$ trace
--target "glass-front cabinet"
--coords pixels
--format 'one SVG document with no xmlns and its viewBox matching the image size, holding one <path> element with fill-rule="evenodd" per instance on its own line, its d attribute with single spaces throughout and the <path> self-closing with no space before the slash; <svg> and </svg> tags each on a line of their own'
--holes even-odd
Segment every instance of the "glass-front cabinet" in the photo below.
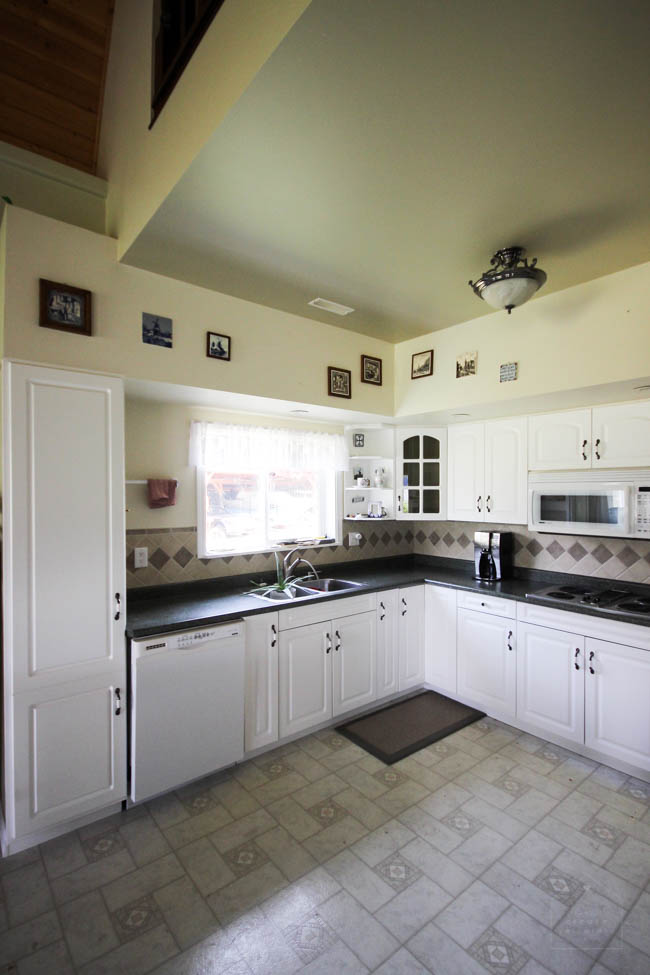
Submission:
<svg viewBox="0 0 650 975">
<path fill-rule="evenodd" d="M 443 428 L 407 428 L 396 431 L 397 454 L 396 459 L 396 518 L 406 520 L 444 520 L 446 516 L 446 487 L 447 431 Z"/>
</svg>

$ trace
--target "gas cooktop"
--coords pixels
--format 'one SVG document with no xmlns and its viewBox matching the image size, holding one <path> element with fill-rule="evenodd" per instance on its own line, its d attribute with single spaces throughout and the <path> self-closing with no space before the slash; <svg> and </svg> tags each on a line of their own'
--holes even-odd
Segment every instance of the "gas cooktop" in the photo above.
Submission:
<svg viewBox="0 0 650 975">
<path fill-rule="evenodd" d="M 541 600 L 567 608 L 574 606 L 580 606 L 622 616 L 639 616 L 650 617 L 650 597 L 622 586 L 600 587 L 593 585 L 555 585 L 527 593 L 526 596 Z"/>
</svg>

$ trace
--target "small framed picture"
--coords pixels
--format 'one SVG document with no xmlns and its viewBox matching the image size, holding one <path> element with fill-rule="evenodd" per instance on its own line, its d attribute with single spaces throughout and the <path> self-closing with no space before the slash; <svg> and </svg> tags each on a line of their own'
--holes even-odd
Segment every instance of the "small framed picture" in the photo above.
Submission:
<svg viewBox="0 0 650 975">
<path fill-rule="evenodd" d="M 328 366 L 328 395 L 346 398 L 351 398 L 351 371 L 344 369 Z"/>
<path fill-rule="evenodd" d="M 382 359 L 365 355 L 361 355 L 361 381 L 365 383 L 382 386 Z"/>
<path fill-rule="evenodd" d="M 218 359 L 225 361 L 230 361 L 231 357 L 231 337 L 220 333 L 207 332 L 207 348 L 206 353 L 208 357 Z"/>
<path fill-rule="evenodd" d="M 173 342 L 173 324 L 172 319 L 158 315 L 147 313 L 142 313 L 142 341 L 146 344 L 150 344 L 166 348 L 172 348 Z"/>
<path fill-rule="evenodd" d="M 90 291 L 40 278 L 40 308 L 39 325 L 43 327 L 91 336 L 92 332 L 92 311 L 91 306 L 92 296 Z"/>
<path fill-rule="evenodd" d="M 434 354 L 433 350 L 429 350 L 422 352 L 413 354 L 412 359 L 411 378 L 416 379 L 432 375 L 433 371 L 433 364 Z"/>
<path fill-rule="evenodd" d="M 355 448 L 363 448 L 365 443 L 365 435 L 360 433 L 355 433 L 353 436 L 353 444 Z"/>
<path fill-rule="evenodd" d="M 476 351 L 457 356 L 456 365 L 456 378 L 461 378 L 472 375 L 475 375 L 477 371 L 477 352 Z"/>
</svg>

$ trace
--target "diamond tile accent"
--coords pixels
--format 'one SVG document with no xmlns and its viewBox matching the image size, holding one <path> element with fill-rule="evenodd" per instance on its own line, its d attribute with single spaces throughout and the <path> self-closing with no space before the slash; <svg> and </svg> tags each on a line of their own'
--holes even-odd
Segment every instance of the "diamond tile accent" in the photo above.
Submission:
<svg viewBox="0 0 650 975">
<path fill-rule="evenodd" d="M 404 890 L 422 875 L 420 870 L 401 856 L 399 853 L 395 853 L 377 865 L 374 869 L 379 876 L 397 892 Z"/>
<path fill-rule="evenodd" d="M 565 550 L 563 546 L 555 539 L 547 546 L 546 551 L 551 555 L 553 559 L 557 559 L 563 554 Z"/>
<path fill-rule="evenodd" d="M 502 790 L 515 798 L 518 798 L 529 791 L 529 786 L 508 775 L 505 775 L 493 782 L 494 786 Z"/>
<path fill-rule="evenodd" d="M 237 877 L 242 877 L 261 866 L 269 861 L 266 853 L 250 841 L 234 849 L 222 854 L 224 860 Z"/>
<path fill-rule="evenodd" d="M 446 532 L 446 533 L 443 537 L 443 541 L 449 548 L 453 545 L 455 540 L 454 539 L 452 535 L 448 532 Z"/>
<path fill-rule="evenodd" d="M 313 961 L 339 940 L 336 934 L 318 914 L 314 913 L 305 919 L 291 925 L 284 932 L 286 940 L 302 961 L 306 964 Z"/>
<path fill-rule="evenodd" d="M 122 838 L 118 832 L 113 830 L 83 840 L 82 844 L 87 857 L 90 862 L 95 862 L 104 858 L 120 852 L 125 848 Z"/>
<path fill-rule="evenodd" d="M 571 545 L 568 550 L 569 555 L 577 562 L 584 558 L 588 554 L 586 549 L 577 541 Z"/>
<path fill-rule="evenodd" d="M 407 776 L 400 772 L 390 767 L 389 768 L 381 769 L 374 773 L 373 777 L 378 781 L 390 788 L 393 788 L 409 780 Z"/>
<path fill-rule="evenodd" d="M 412 532 L 409 528 L 405 533 L 404 538 L 407 543 L 412 543 L 414 537 Z"/>
<path fill-rule="evenodd" d="M 373 531 L 369 537 L 368 541 L 373 547 L 377 545 L 379 538 L 377 534 Z"/>
<path fill-rule="evenodd" d="M 463 532 L 459 537 L 457 541 L 462 548 L 466 548 L 470 544 L 470 540 L 468 536 Z"/>
<path fill-rule="evenodd" d="M 442 819 L 441 822 L 448 826 L 464 838 L 468 838 L 481 829 L 483 824 L 478 822 L 468 815 L 462 812 L 462 810 L 458 810 L 450 814 Z"/>
<path fill-rule="evenodd" d="M 421 529 L 415 534 L 415 539 L 421 544 L 426 540 L 426 536 L 422 530 Z"/>
<path fill-rule="evenodd" d="M 280 761 L 272 761 L 260 765 L 259 768 L 271 779 L 277 779 L 287 774 L 292 771 L 288 765 Z"/>
<path fill-rule="evenodd" d="M 307 811 L 321 826 L 326 827 L 331 825 L 339 821 L 348 815 L 347 811 L 331 799 L 327 799 L 311 807 Z"/>
<path fill-rule="evenodd" d="M 381 537 L 382 542 L 385 546 L 386 545 L 390 542 L 391 537 L 387 531 L 384 531 L 384 532 Z"/>
<path fill-rule="evenodd" d="M 612 553 L 605 545 L 601 543 L 595 548 L 591 554 L 595 557 L 598 562 L 602 565 L 612 557 Z"/>
<path fill-rule="evenodd" d="M 494 975 L 517 975 L 531 958 L 524 950 L 494 928 L 488 928 L 474 943 L 469 949 L 469 954 Z"/>
<path fill-rule="evenodd" d="M 533 539 L 529 542 L 528 542 L 526 547 L 532 556 L 535 557 L 543 550 L 543 546 L 535 539 Z"/>
<path fill-rule="evenodd" d="M 191 561 L 192 555 L 185 546 L 181 546 L 181 547 L 173 556 L 175 561 L 183 568 Z"/>
<path fill-rule="evenodd" d="M 149 930 L 163 923 L 163 918 L 153 898 L 146 897 L 125 906 L 114 913 L 112 917 L 115 928 L 120 940 L 124 942 L 136 937 Z"/>
<path fill-rule="evenodd" d="M 629 546 L 626 546 L 622 551 L 618 553 L 617 558 L 628 568 L 640 560 L 641 556 Z"/>
<path fill-rule="evenodd" d="M 170 557 L 162 548 L 158 547 L 149 558 L 149 562 L 157 569 L 159 570 L 168 562 Z"/>
<path fill-rule="evenodd" d="M 621 831 L 616 829 L 608 824 L 604 823 L 595 816 L 581 829 L 582 833 L 593 838 L 608 847 L 614 850 L 618 848 L 625 841 L 625 834 Z"/>
<path fill-rule="evenodd" d="M 564 904 L 570 907 L 584 894 L 585 888 L 581 882 L 557 869 L 554 865 L 550 863 L 538 876 L 534 881 L 535 885 L 545 892 L 559 900 Z"/>
<path fill-rule="evenodd" d="M 431 543 L 434 547 L 440 541 L 440 537 L 438 533 L 433 531 L 428 534 L 428 539 Z"/>
</svg>

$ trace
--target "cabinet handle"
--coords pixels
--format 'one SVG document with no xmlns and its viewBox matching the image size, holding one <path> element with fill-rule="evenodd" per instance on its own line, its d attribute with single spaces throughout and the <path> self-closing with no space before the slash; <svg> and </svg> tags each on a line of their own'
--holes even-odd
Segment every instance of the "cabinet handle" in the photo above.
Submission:
<svg viewBox="0 0 650 975">
<path fill-rule="evenodd" d="M 385 613 L 384 613 L 380 615 L 380 621 L 383 621 L 385 618 Z"/>
<path fill-rule="evenodd" d="M 575 650 L 574 657 L 574 666 L 577 671 L 581 670 L 579 665 L 578 660 L 580 653 L 580 648 L 576 648 Z"/>
<path fill-rule="evenodd" d="M 116 611 L 114 615 L 114 620 L 119 620 L 121 613 L 120 614 L 121 598 L 119 591 L 118 593 L 115 593 L 115 599 Z"/>
<path fill-rule="evenodd" d="M 338 629 L 335 633 L 336 637 L 339 642 L 335 645 L 335 651 L 339 652 L 341 645 L 341 637 L 339 632 Z"/>
<path fill-rule="evenodd" d="M 406 607 L 402 610 L 401 614 L 402 616 L 406 615 L 407 611 L 407 604 L 406 600 L 402 597 L 401 601 L 404 607 Z"/>
<path fill-rule="evenodd" d="M 491 511 L 490 502 L 492 497 L 488 495 L 486 499 L 486 510 L 489 514 Z"/>
<path fill-rule="evenodd" d="M 329 654 L 332 648 L 331 635 L 327 632 L 326 637 L 329 642 L 327 646 L 326 647 L 326 654 Z"/>
<path fill-rule="evenodd" d="M 507 642 L 507 646 L 509 651 L 513 651 L 513 647 L 510 641 L 511 641 L 513 636 L 513 632 L 511 629 L 508 633 Z"/>
<path fill-rule="evenodd" d="M 385 610 L 385 606 L 383 602 L 380 601 L 380 608 L 383 610 Z"/>
<path fill-rule="evenodd" d="M 591 651 L 589 655 L 589 671 L 592 675 L 596 673 L 591 663 L 594 659 L 595 653 L 594 651 Z"/>
<path fill-rule="evenodd" d="M 119 716 L 121 713 L 121 691 L 119 687 L 114 690 L 116 701 L 115 716 Z"/>
<path fill-rule="evenodd" d="M 478 496 L 476 504 L 477 506 L 477 511 L 480 513 L 482 510 L 481 506 L 482 496 Z"/>
<path fill-rule="evenodd" d="M 582 443 L 582 458 L 585 462 L 587 459 L 586 448 L 588 443 L 589 442 L 585 439 Z"/>
<path fill-rule="evenodd" d="M 601 456 L 598 449 L 600 445 L 601 441 L 599 437 L 595 442 L 595 451 L 596 459 L 600 460 Z"/>
<path fill-rule="evenodd" d="M 275 624 L 271 624 L 271 629 L 273 636 L 272 640 L 271 641 L 271 648 L 275 647 L 276 643 L 276 636 L 277 632 Z"/>
</svg>

